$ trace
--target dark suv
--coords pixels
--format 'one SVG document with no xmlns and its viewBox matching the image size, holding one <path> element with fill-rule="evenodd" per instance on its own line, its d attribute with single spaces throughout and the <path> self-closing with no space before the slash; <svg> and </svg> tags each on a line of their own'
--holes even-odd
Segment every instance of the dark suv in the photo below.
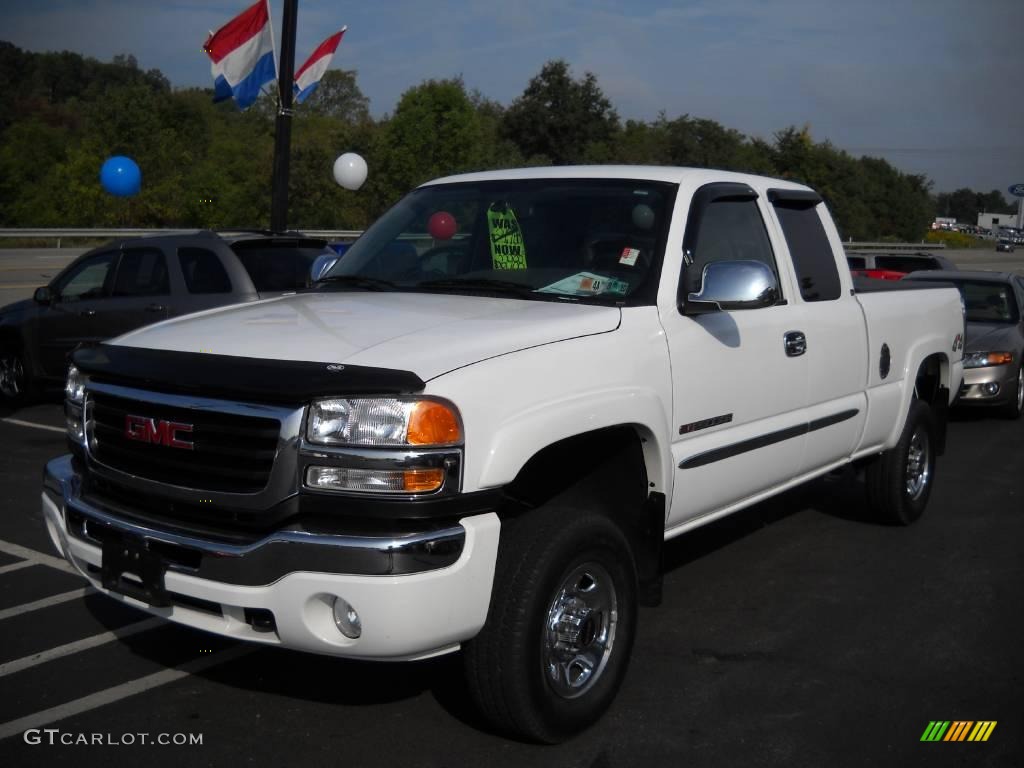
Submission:
<svg viewBox="0 0 1024 768">
<path fill-rule="evenodd" d="M 312 262 L 324 254 L 335 257 L 325 241 L 296 234 L 245 233 L 228 236 L 207 231 L 135 238 L 112 242 L 83 254 L 59 273 L 47 286 L 37 289 L 34 297 L 0 308 L 0 399 L 12 402 L 22 399 L 41 384 L 58 383 L 64 379 L 67 354 L 78 344 L 114 337 L 139 327 L 176 316 L 233 303 L 252 301 L 310 287 Z"/>
</svg>

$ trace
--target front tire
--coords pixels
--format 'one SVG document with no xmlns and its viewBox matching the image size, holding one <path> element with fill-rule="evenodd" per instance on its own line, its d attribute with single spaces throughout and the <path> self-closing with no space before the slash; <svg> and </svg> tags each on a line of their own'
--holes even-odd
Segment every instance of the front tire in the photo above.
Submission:
<svg viewBox="0 0 1024 768">
<path fill-rule="evenodd" d="M 1019 419 L 1024 411 L 1024 364 L 1022 364 L 1018 371 L 1015 390 L 1012 394 L 1011 398 L 1002 408 L 1001 415 L 1005 418 L 1011 420 Z"/>
<path fill-rule="evenodd" d="M 936 459 L 936 432 L 933 414 L 927 403 L 914 399 L 911 405 L 900 439 L 896 446 L 876 457 L 866 468 L 866 487 L 868 508 L 884 522 L 895 525 L 910 525 L 921 517 L 929 499 L 934 478 Z"/>
<path fill-rule="evenodd" d="M 464 657 L 468 687 L 480 710 L 497 729 L 537 742 L 558 743 L 595 722 L 610 705 L 626 673 L 636 627 L 637 574 L 633 556 L 622 530 L 609 518 L 590 511 L 542 507 L 508 523 L 503 529 L 489 614 L 483 630 L 465 646 Z"/>
<path fill-rule="evenodd" d="M 9 406 L 15 406 L 23 404 L 30 398 L 33 389 L 28 361 L 19 349 L 15 347 L 5 347 L 0 352 L 0 403 Z"/>
</svg>

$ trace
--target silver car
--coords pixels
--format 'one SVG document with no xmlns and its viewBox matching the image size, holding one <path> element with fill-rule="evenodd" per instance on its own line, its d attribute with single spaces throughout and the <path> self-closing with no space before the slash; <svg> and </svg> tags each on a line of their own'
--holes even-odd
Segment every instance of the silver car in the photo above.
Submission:
<svg viewBox="0 0 1024 768">
<path fill-rule="evenodd" d="M 964 381 L 959 392 L 958 404 L 995 406 L 1007 418 L 1018 419 L 1024 409 L 1024 288 L 1024 277 L 1007 273 L 976 271 L 930 271 L 910 273 L 904 280 L 921 281 L 941 281 L 951 283 L 960 290 L 965 313 Z"/>
</svg>

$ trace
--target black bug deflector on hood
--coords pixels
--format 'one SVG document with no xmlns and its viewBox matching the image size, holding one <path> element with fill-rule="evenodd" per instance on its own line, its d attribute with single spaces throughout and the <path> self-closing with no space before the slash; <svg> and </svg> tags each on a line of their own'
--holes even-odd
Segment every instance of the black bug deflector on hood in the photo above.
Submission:
<svg viewBox="0 0 1024 768">
<path fill-rule="evenodd" d="M 320 397 L 366 394 L 410 394 L 423 391 L 425 384 L 415 373 L 394 369 L 313 362 L 264 359 L 204 353 L 149 349 L 106 344 L 78 348 L 72 355 L 72 361 L 78 369 L 98 381 L 186 394 L 283 403 L 297 403 Z"/>
</svg>

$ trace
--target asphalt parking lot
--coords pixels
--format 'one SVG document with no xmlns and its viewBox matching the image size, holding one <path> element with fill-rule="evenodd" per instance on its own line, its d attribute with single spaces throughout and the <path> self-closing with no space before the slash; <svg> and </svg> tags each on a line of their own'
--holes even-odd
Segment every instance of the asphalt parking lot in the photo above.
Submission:
<svg viewBox="0 0 1024 768">
<path fill-rule="evenodd" d="M 1008 423 L 982 412 L 955 413 L 928 512 L 917 525 L 903 530 L 868 521 L 854 475 L 826 478 L 669 543 L 663 606 L 643 610 L 632 665 L 614 707 L 596 727 L 564 745 L 539 748 L 490 734 L 467 706 L 457 655 L 413 664 L 369 664 L 249 646 L 163 622 L 90 590 L 53 551 L 39 515 L 41 467 L 64 450 L 61 407 L 56 401 L 0 413 L 0 761 L 9 765 L 205 764 L 392 766 L 651 766 L 1024 766 L 1024 553 L 1024 422 Z M 26 296 L 71 255 L 39 251 L 16 257 L 0 252 L 2 303 Z M 988 742 L 921 742 L 930 721 L 995 721 Z M 1021 254 L 950 253 L 961 268 L 1024 270 Z"/>
<path fill-rule="evenodd" d="M 866 521 L 857 480 L 850 475 L 819 481 L 670 543 L 663 606 L 643 610 L 632 666 L 614 707 L 598 726 L 567 744 L 549 748 L 520 744 L 489 733 L 466 706 L 457 656 L 404 665 L 359 663 L 240 644 L 165 623 L 88 590 L 53 553 L 39 516 L 40 470 L 45 460 L 63 451 L 60 407 L 52 402 L 0 414 L 2 513 L 0 519 L 0 760 L 7 765 L 94 765 L 143 760 L 149 765 L 207 764 L 393 766 L 766 766 L 961 765 L 1020 766 L 1024 761 L 1024 657 L 1021 653 L 1024 519 L 1024 423 L 1006 423 L 979 412 L 957 415 L 951 426 L 948 454 L 941 460 L 930 508 L 919 524 L 903 530 Z M 997 721 L 985 743 L 922 743 L 921 736 L 931 720 Z M 197 738 L 202 744 L 162 745 L 153 741 Z M 98 738 L 110 743 L 60 745 Z"/>
</svg>

